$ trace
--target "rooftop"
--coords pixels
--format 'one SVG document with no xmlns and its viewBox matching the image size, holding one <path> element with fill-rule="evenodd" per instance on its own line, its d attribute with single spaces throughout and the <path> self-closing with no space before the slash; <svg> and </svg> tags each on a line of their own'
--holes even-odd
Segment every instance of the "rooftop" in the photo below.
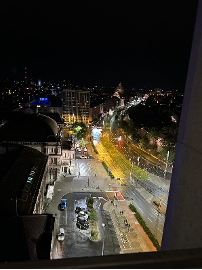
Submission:
<svg viewBox="0 0 202 270">
<path fill-rule="evenodd" d="M 57 141 L 57 134 L 58 130 L 57 123 L 51 118 L 47 116 L 40 114 L 22 114 L 20 115 L 15 117 L 11 119 L 3 125 L 0 128 L 0 141 L 17 141 L 34 142 L 38 142 Z"/>
<path fill-rule="evenodd" d="M 54 220 L 51 214 L 44 214 L 42 215 L 19 216 L 13 217 L 1 217 L 0 220 L 2 233 L 1 240 L 1 244 L 3 247 L 0 254 L 0 262 L 16 262 L 32 260 L 45 259 L 50 259 L 50 254 L 52 234 Z"/>
<path fill-rule="evenodd" d="M 36 198 L 39 189 L 47 159 L 46 155 L 32 148 L 26 147 L 19 145 L 6 144 L 2 144 L 0 147 L 0 154 L 1 152 L 0 161 L 0 206 L 1 216 L 13 216 L 17 214 L 32 214 Z"/>
</svg>

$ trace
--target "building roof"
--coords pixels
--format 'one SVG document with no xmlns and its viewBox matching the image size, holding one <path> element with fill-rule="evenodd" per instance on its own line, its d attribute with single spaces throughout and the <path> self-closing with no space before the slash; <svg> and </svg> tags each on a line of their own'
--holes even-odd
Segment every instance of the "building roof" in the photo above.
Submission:
<svg viewBox="0 0 202 270">
<path fill-rule="evenodd" d="M 29 214 L 33 213 L 34 207 L 41 183 L 47 161 L 47 156 L 39 151 L 35 149 L 27 147 L 21 145 L 3 144 L 0 147 L 0 210 L 1 216 L 14 216 L 20 214 Z"/>
<path fill-rule="evenodd" d="M 18 216 L 14 217 L 0 217 L 1 229 L 2 230 L 1 241 L 2 248 L 0 254 L 0 262 L 16 262 L 32 260 L 46 259 L 50 259 L 50 255 L 52 234 L 54 219 L 51 214 L 43 214 L 41 215 Z"/>
<path fill-rule="evenodd" d="M 90 94 L 90 91 L 89 90 L 85 90 L 71 89 L 63 89 L 63 92 L 72 92 L 84 94 L 85 93 L 86 94 Z"/>
<path fill-rule="evenodd" d="M 34 142 L 38 142 L 57 141 L 57 135 L 58 129 L 57 124 L 54 120 L 47 116 L 40 114 L 21 114 L 21 115 L 11 119 L 3 125 L 0 128 L 0 141 L 17 141 Z"/>
<path fill-rule="evenodd" d="M 63 124 L 63 120 L 60 116 L 59 113 L 53 113 L 47 112 L 43 112 L 43 114 L 51 118 L 57 122 L 59 124 Z"/>
</svg>

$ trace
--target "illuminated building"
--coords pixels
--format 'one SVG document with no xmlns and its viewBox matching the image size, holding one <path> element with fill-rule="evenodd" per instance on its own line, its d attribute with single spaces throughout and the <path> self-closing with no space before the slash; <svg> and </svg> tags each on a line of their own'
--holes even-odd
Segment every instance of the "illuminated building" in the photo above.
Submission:
<svg viewBox="0 0 202 270">
<path fill-rule="evenodd" d="M 91 122 L 90 109 L 90 91 L 64 89 L 62 94 L 63 98 L 63 116 L 65 123 L 69 123 L 82 122 L 85 124 L 89 124 Z"/>
<path fill-rule="evenodd" d="M 27 81 L 28 83 L 27 78 L 27 67 L 25 67 L 24 78 L 25 85 L 27 85 Z"/>
</svg>

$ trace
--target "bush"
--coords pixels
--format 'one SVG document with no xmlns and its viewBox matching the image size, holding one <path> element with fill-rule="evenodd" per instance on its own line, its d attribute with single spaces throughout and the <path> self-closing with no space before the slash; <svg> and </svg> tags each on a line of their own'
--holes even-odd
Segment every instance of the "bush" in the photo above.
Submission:
<svg viewBox="0 0 202 270">
<path fill-rule="evenodd" d="M 98 154 L 98 152 L 91 138 L 91 144 L 95 153 Z"/>
<path fill-rule="evenodd" d="M 154 246 L 155 246 L 157 250 L 160 250 L 160 246 L 157 239 L 154 236 L 151 232 L 150 230 L 141 216 L 137 211 L 134 205 L 130 204 L 129 207 L 131 211 L 135 212 L 135 214 L 134 214 L 139 223 L 142 227 L 143 229 L 146 233 L 152 242 Z"/>
<path fill-rule="evenodd" d="M 87 207 L 93 208 L 91 207 L 93 207 L 94 199 L 91 195 L 90 197 L 87 197 L 86 201 Z"/>
<path fill-rule="evenodd" d="M 137 212 L 137 211 L 134 205 L 130 204 L 129 207 L 132 212 Z"/>
<path fill-rule="evenodd" d="M 91 221 L 97 221 L 98 219 L 96 210 L 94 208 L 90 210 L 89 219 Z"/>
<path fill-rule="evenodd" d="M 112 171 L 108 171 L 108 168 L 105 162 L 103 160 L 102 164 L 103 166 L 109 174 L 109 177 L 110 175 L 111 179 L 114 179 L 114 175 L 110 172 Z"/>
<path fill-rule="evenodd" d="M 91 231 L 91 236 L 92 240 L 97 240 L 98 238 L 98 231 L 94 230 Z"/>
</svg>

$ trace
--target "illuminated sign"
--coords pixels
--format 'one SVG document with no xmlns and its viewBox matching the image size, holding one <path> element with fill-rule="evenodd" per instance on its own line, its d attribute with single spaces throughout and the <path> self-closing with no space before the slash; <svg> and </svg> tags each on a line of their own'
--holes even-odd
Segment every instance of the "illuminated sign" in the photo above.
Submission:
<svg viewBox="0 0 202 270">
<path fill-rule="evenodd" d="M 43 102 L 48 102 L 48 98 L 45 98 L 43 97 L 38 99 Z"/>
<path fill-rule="evenodd" d="M 27 200 L 31 186 L 32 182 L 34 178 L 34 176 L 36 172 L 36 167 L 32 167 L 30 172 L 27 178 L 26 182 L 22 191 L 21 199 L 25 201 Z"/>
</svg>

